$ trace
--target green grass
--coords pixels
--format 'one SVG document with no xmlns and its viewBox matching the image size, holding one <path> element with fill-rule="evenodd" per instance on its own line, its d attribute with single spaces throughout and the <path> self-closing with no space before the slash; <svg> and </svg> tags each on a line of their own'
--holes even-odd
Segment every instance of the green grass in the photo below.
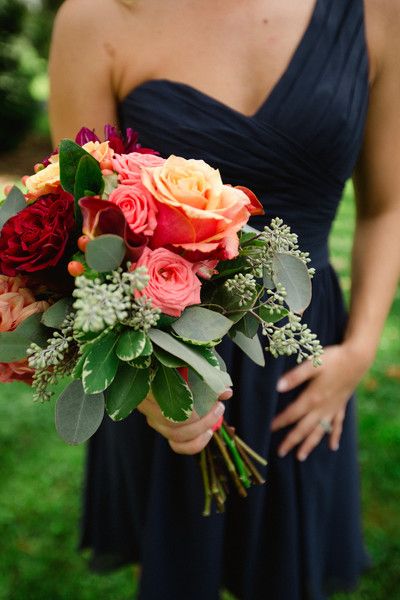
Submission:
<svg viewBox="0 0 400 600">
<path fill-rule="evenodd" d="M 134 586 L 131 568 L 104 576 L 96 576 L 89 573 L 81 556 L 76 552 L 84 455 L 83 448 L 67 447 L 57 436 L 54 430 L 52 406 L 32 404 L 29 391 L 23 385 L 0 386 L 0 600 L 98 600 L 126 600 L 133 598 Z M 337 595 L 334 600 L 395 600 L 400 598 L 400 412 L 398 404 L 400 393 L 400 298 L 399 293 L 386 326 L 380 350 L 373 368 L 360 386 L 359 395 L 360 430 L 360 458 L 362 474 L 364 523 L 367 544 L 375 563 L 373 570 L 364 577 L 359 592 L 349 595 Z M 349 258 L 354 215 L 349 187 L 335 225 L 332 246 L 334 262 L 340 271 L 344 288 L 349 291 Z"/>
</svg>

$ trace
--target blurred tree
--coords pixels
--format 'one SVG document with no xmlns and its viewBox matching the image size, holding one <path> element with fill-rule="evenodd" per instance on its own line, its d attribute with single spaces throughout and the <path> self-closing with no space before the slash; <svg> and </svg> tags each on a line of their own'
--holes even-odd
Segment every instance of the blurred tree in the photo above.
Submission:
<svg viewBox="0 0 400 600">
<path fill-rule="evenodd" d="M 38 109 L 37 104 L 30 92 L 30 84 L 32 76 L 24 66 L 21 48 L 21 41 L 28 8 L 19 0 L 0 0 L 0 29 L 1 33 L 0 44 L 0 151 L 6 151 L 16 146 L 23 138 L 34 122 Z"/>
<path fill-rule="evenodd" d="M 36 49 L 39 55 L 47 60 L 48 56 L 49 48 L 53 23 L 55 15 L 63 0 L 41 0 L 36 3 L 36 8 L 31 8 L 29 12 L 29 16 L 26 27 L 26 32 L 32 44 Z"/>
</svg>

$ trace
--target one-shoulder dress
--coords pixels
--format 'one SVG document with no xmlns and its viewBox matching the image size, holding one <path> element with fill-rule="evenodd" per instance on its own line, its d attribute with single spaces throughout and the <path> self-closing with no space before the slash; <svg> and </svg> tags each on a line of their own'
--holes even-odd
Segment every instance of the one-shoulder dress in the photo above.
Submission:
<svg viewBox="0 0 400 600">
<path fill-rule="evenodd" d="M 277 446 L 287 431 L 270 434 L 271 419 L 295 398 L 299 390 L 281 395 L 275 389 L 278 378 L 295 364 L 291 358 L 274 359 L 266 354 L 266 368 L 259 367 L 228 342 L 219 347 L 233 379 L 234 396 L 227 404 L 227 419 L 256 450 L 268 458 L 265 485 L 252 488 L 246 500 L 231 492 L 226 513 L 202 518 L 203 498 L 201 478 L 195 457 L 176 455 L 165 440 L 148 426 L 142 414 L 136 412 L 123 422 L 114 423 L 107 417 L 89 445 L 81 546 L 92 550 L 92 567 L 102 570 L 139 561 L 143 567 L 139 596 L 140 600 L 218 600 L 219 590 L 225 587 L 241 600 L 323 600 L 333 591 L 353 588 L 367 563 L 361 533 L 358 467 L 357 463 L 354 400 L 349 402 L 339 451 L 329 450 L 327 435 L 304 463 L 297 461 L 294 451 L 284 458 L 277 457 Z M 362 143 L 368 103 L 368 65 L 363 0 L 317 0 L 312 18 L 285 72 L 258 110 L 249 117 L 187 84 L 164 79 L 149 80 L 133 90 L 120 105 L 120 125 L 139 131 L 142 145 L 157 149 L 164 157 L 171 154 L 202 159 L 219 169 L 225 182 L 249 186 L 263 202 L 266 216 L 253 218 L 252 226 L 261 227 L 273 217 L 281 216 L 299 236 L 300 246 L 310 252 L 316 272 L 313 282 L 313 299 L 303 318 L 326 346 L 341 342 L 346 321 L 346 312 L 335 272 L 329 262 L 328 238 L 345 183 L 352 174 Z"/>
</svg>

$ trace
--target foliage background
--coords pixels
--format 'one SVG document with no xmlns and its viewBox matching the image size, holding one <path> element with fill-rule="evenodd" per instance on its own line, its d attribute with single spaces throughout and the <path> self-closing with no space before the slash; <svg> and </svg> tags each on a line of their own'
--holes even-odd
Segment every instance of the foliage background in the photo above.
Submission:
<svg viewBox="0 0 400 600">
<path fill-rule="evenodd" d="M 132 600 L 135 585 L 131 567 L 100 577 L 87 572 L 85 558 L 77 553 L 81 490 L 85 450 L 81 447 L 67 447 L 57 436 L 54 429 L 53 407 L 48 405 L 33 405 L 29 389 L 18 384 L 0 386 L 0 600 L 93 600 L 99 598 L 110 600 Z M 357 592 L 335 596 L 335 600 L 400 600 L 400 356 L 400 290 L 398 290 L 375 363 L 359 387 L 360 464 L 362 479 L 363 512 L 367 545 L 374 562 L 374 568 L 365 575 Z M 15 138 L 28 136 L 15 152 L 1 155 L 0 184 L 6 183 L 29 171 L 49 146 L 45 99 L 47 94 L 46 59 L 53 15 L 61 0 L 0 0 L 0 26 L 11 4 L 23 13 L 16 32 L 0 41 L 0 92 L 7 61 L 2 60 L 3 54 L 8 52 L 20 67 L 6 71 L 14 73 L 16 83 L 20 75 L 33 103 L 27 122 Z M 332 256 L 347 297 L 350 283 L 349 260 L 354 222 L 353 190 L 348 185 L 331 238 Z M 6 104 L 1 100 L 0 110 L 1 125 L 13 118 L 9 108 L 5 120 L 1 110 Z"/>
</svg>

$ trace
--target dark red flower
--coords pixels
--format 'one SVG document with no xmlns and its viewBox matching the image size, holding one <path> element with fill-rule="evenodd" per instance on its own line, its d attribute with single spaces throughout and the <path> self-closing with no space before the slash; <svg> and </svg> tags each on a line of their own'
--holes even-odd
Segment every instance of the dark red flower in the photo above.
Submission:
<svg viewBox="0 0 400 600">
<path fill-rule="evenodd" d="M 12 276 L 35 273 L 56 266 L 62 258 L 70 235 L 75 226 L 74 215 L 74 200 L 72 195 L 60 189 L 59 193 L 49 194 L 41 197 L 34 203 L 29 205 L 5 223 L 0 234 L 0 272 L 5 275 Z"/>
</svg>

